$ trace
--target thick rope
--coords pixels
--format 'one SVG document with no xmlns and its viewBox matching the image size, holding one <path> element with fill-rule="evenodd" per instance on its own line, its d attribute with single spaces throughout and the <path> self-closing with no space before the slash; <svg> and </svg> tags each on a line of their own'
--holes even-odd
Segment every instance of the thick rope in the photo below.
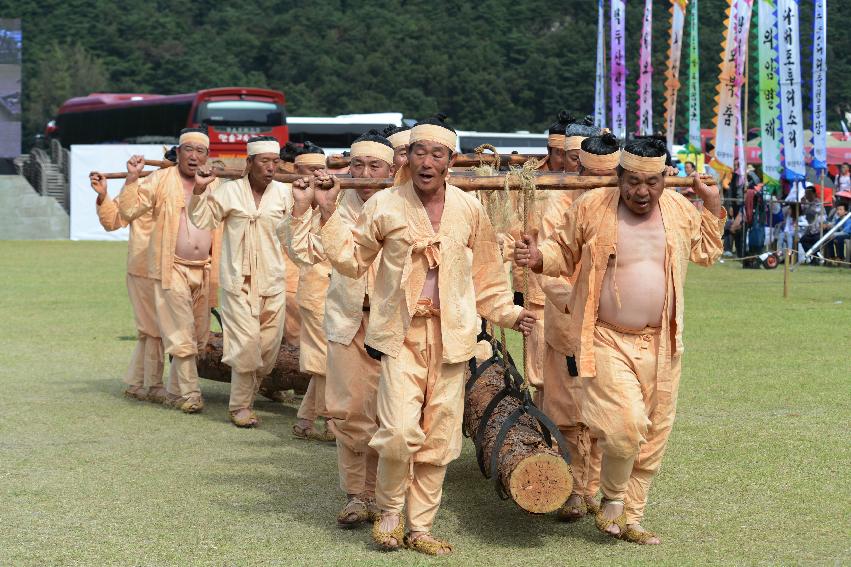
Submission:
<svg viewBox="0 0 851 567">
<path fill-rule="evenodd" d="M 536 160 L 529 160 L 521 167 L 511 167 L 505 179 L 505 188 L 507 192 L 510 185 L 519 185 L 522 192 L 522 215 L 523 235 L 528 234 L 529 228 L 529 218 L 532 212 L 532 203 L 536 196 L 534 180 L 535 171 L 540 164 Z M 530 388 L 527 365 L 528 351 L 528 341 L 526 336 L 522 334 L 523 358 L 522 362 L 523 368 L 523 380 L 522 389 L 527 392 Z M 528 266 L 524 266 L 522 271 L 523 275 L 524 301 L 524 309 L 529 310 L 529 285 L 530 271 Z"/>
</svg>

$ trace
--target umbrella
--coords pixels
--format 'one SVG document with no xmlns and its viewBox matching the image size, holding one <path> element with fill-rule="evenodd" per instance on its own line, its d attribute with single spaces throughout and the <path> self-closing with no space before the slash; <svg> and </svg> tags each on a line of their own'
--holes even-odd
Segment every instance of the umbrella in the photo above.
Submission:
<svg viewBox="0 0 851 567">
<path fill-rule="evenodd" d="M 839 197 L 851 199 L 851 191 L 847 190 L 846 190 L 838 192 L 834 196 Z"/>
</svg>

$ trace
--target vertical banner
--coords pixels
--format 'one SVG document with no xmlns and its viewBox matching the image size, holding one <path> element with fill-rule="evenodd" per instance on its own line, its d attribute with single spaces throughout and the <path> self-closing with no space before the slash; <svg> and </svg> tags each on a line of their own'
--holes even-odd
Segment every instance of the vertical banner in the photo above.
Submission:
<svg viewBox="0 0 851 567">
<path fill-rule="evenodd" d="M 21 154 L 22 85 L 21 80 L 22 50 L 21 19 L 0 19 L 0 158 L 13 158 Z"/>
<path fill-rule="evenodd" d="M 611 54 L 610 58 L 612 123 L 611 128 L 614 135 L 619 138 L 624 138 L 626 134 L 626 93 L 625 89 L 626 79 L 625 44 L 625 0 L 611 0 L 610 31 Z"/>
<path fill-rule="evenodd" d="M 779 77 L 783 142 L 783 161 L 785 178 L 790 181 L 803 181 L 806 176 L 804 151 L 800 59 L 800 45 L 798 11 L 798 0 L 777 0 L 778 6 Z"/>
<path fill-rule="evenodd" d="M 699 0 L 692 0 L 690 23 L 689 52 L 689 131 L 688 140 L 690 153 L 702 153 L 700 106 L 700 90 L 699 53 L 698 8 Z"/>
<path fill-rule="evenodd" d="M 715 126 L 715 165 L 722 170 L 729 171 L 733 169 L 736 143 L 738 136 L 738 123 L 741 117 L 741 103 L 740 98 L 746 54 L 746 45 L 750 21 L 752 0 L 731 0 L 727 13 L 728 17 L 724 36 L 722 60 L 719 66 L 719 83 L 717 88 Z"/>
<path fill-rule="evenodd" d="M 605 29 L 604 6 L 603 0 L 598 0 L 598 24 L 597 55 L 595 85 L 595 110 L 594 114 L 596 127 L 601 128 L 606 127 L 605 67 Z"/>
<path fill-rule="evenodd" d="M 653 134 L 652 117 L 652 76 L 653 72 L 651 59 L 652 47 L 652 0 L 645 0 L 639 55 L 639 75 L 637 84 L 638 106 L 637 114 L 638 118 L 637 127 L 639 134 L 644 135 Z"/>
<path fill-rule="evenodd" d="M 826 72 L 827 68 L 826 55 L 826 0 L 814 0 L 815 5 L 813 46 L 812 51 L 813 55 L 812 70 L 813 74 L 812 83 L 812 109 L 813 155 L 812 167 L 820 172 L 825 170 L 827 166 L 827 152 L 826 145 L 827 141 L 826 108 Z"/>
<path fill-rule="evenodd" d="M 777 18 L 775 8 L 775 0 L 759 0 L 758 11 L 758 48 L 759 82 L 758 86 L 761 139 L 762 180 L 765 185 L 771 187 L 779 187 L 782 171 L 780 156 L 781 137 L 779 111 L 779 89 L 777 64 Z"/>
<path fill-rule="evenodd" d="M 747 121 L 742 118 L 743 114 L 741 98 L 741 86 L 748 88 L 747 82 L 749 54 L 749 37 L 753 0 L 736 0 L 737 4 L 736 10 L 737 20 L 735 30 L 736 44 L 735 48 L 736 56 L 736 76 L 739 89 L 737 96 L 739 100 L 737 111 L 737 146 L 738 168 L 736 172 L 740 179 L 744 179 L 746 172 L 745 145 L 747 137 L 742 123 Z M 745 118 L 749 109 L 744 108 Z"/>
<path fill-rule="evenodd" d="M 686 11 L 687 0 L 671 0 L 671 26 L 668 49 L 668 63 L 666 71 L 665 92 L 665 98 L 664 102 L 665 116 L 666 140 L 669 152 L 672 150 L 676 115 L 677 98 L 680 85 L 679 76 L 683 37 L 683 33 Z"/>
</svg>

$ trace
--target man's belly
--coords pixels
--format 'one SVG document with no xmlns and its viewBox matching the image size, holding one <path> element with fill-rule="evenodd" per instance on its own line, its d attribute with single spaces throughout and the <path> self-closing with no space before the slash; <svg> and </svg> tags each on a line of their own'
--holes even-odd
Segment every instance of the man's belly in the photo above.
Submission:
<svg viewBox="0 0 851 567">
<path fill-rule="evenodd" d="M 212 237 L 211 231 L 198 229 L 187 220 L 185 215 L 181 215 L 180 222 L 175 249 L 176 256 L 188 260 L 202 260 L 207 259 L 210 255 Z"/>
<path fill-rule="evenodd" d="M 663 267 L 656 262 L 646 261 L 632 263 L 628 266 L 618 266 L 616 271 L 612 266 L 607 269 L 601 292 L 598 314 L 598 319 L 613 325 L 634 329 L 642 329 L 647 326 L 661 326 L 665 295 L 665 281 Z M 617 297 L 621 300 L 619 308 Z"/>
</svg>

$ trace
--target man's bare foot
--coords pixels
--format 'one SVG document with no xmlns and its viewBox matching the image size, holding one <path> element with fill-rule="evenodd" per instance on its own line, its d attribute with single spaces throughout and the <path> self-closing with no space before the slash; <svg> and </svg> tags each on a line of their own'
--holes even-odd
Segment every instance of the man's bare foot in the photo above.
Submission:
<svg viewBox="0 0 851 567">
<path fill-rule="evenodd" d="M 637 523 L 633 524 L 627 524 L 626 529 L 622 537 L 624 540 L 643 545 L 657 545 L 661 544 L 660 538 L 654 533 L 644 529 L 640 524 Z"/>
<path fill-rule="evenodd" d="M 397 549 L 401 546 L 404 532 L 404 526 L 400 513 L 382 512 L 380 520 L 373 525 L 372 537 L 375 543 L 381 548 L 385 550 L 393 550 Z"/>
<path fill-rule="evenodd" d="M 425 554 L 439 556 L 451 554 L 453 549 L 450 544 L 442 540 L 436 538 L 428 532 L 411 532 L 405 538 L 405 543 L 408 548 Z"/>
</svg>

